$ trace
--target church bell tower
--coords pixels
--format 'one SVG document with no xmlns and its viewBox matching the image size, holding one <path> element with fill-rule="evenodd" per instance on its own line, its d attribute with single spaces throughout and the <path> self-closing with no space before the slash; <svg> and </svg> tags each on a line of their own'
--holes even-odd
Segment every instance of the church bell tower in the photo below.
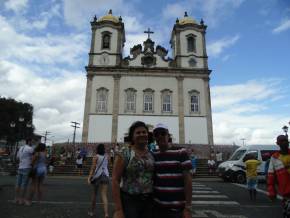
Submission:
<svg viewBox="0 0 290 218">
<path fill-rule="evenodd" d="M 201 68 L 208 69 L 207 59 L 208 59 L 206 51 L 205 36 L 207 26 L 205 26 L 202 19 L 199 24 L 192 18 L 188 16 L 187 12 L 185 12 L 184 17 L 180 19 L 177 19 L 172 31 L 170 43 L 172 48 L 172 57 L 175 61 L 176 67 L 186 68 L 190 68 L 192 69 L 197 68 Z"/>
<path fill-rule="evenodd" d="M 107 15 L 104 16 L 99 19 L 95 16 L 91 24 L 92 34 L 91 47 L 89 55 L 89 66 L 113 66 L 120 65 L 122 58 L 122 53 L 125 40 L 125 35 L 124 24 L 121 17 L 117 17 L 112 15 L 112 10 L 110 10 Z"/>
</svg>

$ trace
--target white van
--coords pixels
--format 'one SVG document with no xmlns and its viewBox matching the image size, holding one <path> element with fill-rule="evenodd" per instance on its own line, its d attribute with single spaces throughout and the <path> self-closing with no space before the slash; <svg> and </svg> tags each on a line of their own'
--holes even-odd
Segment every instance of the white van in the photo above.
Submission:
<svg viewBox="0 0 290 218">
<path fill-rule="evenodd" d="M 246 154 L 251 153 L 256 156 L 258 160 L 262 161 L 261 165 L 258 168 L 258 179 L 261 180 L 265 180 L 265 165 L 267 158 L 268 155 L 272 155 L 275 152 L 279 150 L 279 146 L 277 145 L 246 145 L 248 146 L 243 146 L 237 149 L 227 161 L 223 162 L 218 166 L 217 170 L 218 174 L 224 181 L 228 181 L 240 183 L 245 183 L 246 181 L 245 165 L 243 161 L 243 157 L 244 158 Z"/>
</svg>

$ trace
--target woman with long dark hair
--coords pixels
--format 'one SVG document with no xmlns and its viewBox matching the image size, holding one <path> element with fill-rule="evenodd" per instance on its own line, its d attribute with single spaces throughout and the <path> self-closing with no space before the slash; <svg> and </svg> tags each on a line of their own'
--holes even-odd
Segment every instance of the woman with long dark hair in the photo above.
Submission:
<svg viewBox="0 0 290 218">
<path fill-rule="evenodd" d="M 154 159 L 148 148 L 148 128 L 144 122 L 138 121 L 131 125 L 128 136 L 130 143 L 129 147 L 125 148 L 119 153 L 116 154 L 116 156 L 113 168 L 112 183 L 112 190 L 115 207 L 114 218 L 152 218 L 152 201 L 153 181 Z"/>
<path fill-rule="evenodd" d="M 103 144 L 99 144 L 97 148 L 97 153 L 93 158 L 93 159 L 90 172 L 88 178 L 88 184 L 91 184 L 93 188 L 92 196 L 91 201 L 91 211 L 87 212 L 89 216 L 95 216 L 96 212 L 95 213 L 96 207 L 96 197 L 99 190 L 100 192 L 105 216 L 103 217 L 108 218 L 108 187 L 109 181 L 108 160 L 108 156 L 105 151 L 105 145 Z"/>
<path fill-rule="evenodd" d="M 43 143 L 39 143 L 37 147 L 35 148 L 35 152 L 32 159 L 33 170 L 32 168 L 33 175 L 31 175 L 32 178 L 31 189 L 29 197 L 29 203 L 26 205 L 30 205 L 33 198 L 35 191 L 37 195 L 37 200 L 40 201 L 42 200 L 43 192 L 43 182 L 47 174 L 47 170 L 46 145 Z"/>
</svg>

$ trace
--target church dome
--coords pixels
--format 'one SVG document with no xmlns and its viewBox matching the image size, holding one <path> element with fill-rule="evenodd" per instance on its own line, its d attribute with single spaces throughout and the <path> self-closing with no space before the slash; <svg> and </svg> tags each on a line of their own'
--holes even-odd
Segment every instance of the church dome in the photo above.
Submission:
<svg viewBox="0 0 290 218">
<path fill-rule="evenodd" d="M 117 17 L 112 15 L 112 10 L 109 10 L 108 14 L 100 18 L 99 21 L 110 21 L 115 23 L 119 23 L 119 18 L 117 18 Z"/>
<path fill-rule="evenodd" d="M 188 24 L 197 24 L 197 22 L 192 18 L 188 16 L 188 15 L 186 11 L 184 17 L 179 20 L 179 24 L 183 25 Z"/>
</svg>

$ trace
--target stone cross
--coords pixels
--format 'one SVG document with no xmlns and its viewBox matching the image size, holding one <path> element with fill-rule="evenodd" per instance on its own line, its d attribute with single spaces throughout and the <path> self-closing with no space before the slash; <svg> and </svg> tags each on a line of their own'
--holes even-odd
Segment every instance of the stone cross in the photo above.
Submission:
<svg viewBox="0 0 290 218">
<path fill-rule="evenodd" d="M 150 38 L 150 34 L 151 34 L 155 33 L 152 31 L 151 32 L 149 27 L 147 31 L 145 31 L 143 32 L 148 34 L 148 38 Z"/>
</svg>

